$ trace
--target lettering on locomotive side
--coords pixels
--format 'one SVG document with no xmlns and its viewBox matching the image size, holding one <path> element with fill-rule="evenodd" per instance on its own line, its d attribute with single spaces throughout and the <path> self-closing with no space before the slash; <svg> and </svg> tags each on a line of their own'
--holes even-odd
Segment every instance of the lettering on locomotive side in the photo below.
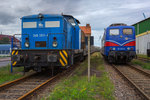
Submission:
<svg viewBox="0 0 150 100">
<path fill-rule="evenodd" d="M 33 34 L 33 37 L 38 37 L 38 34 Z"/>
<path fill-rule="evenodd" d="M 118 50 L 125 50 L 125 48 L 118 48 Z"/>
<path fill-rule="evenodd" d="M 46 37 L 46 34 L 33 34 L 33 37 Z"/>
<path fill-rule="evenodd" d="M 39 34 L 39 37 L 45 37 L 47 35 L 43 34 Z"/>
</svg>

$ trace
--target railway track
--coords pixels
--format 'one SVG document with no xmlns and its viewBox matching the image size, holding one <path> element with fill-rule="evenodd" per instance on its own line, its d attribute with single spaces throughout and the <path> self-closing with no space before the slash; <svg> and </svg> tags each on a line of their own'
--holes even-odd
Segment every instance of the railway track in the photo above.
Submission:
<svg viewBox="0 0 150 100">
<path fill-rule="evenodd" d="M 134 87 L 135 87 L 139 94 L 140 95 L 145 99 L 143 100 L 150 100 L 150 73 L 144 71 L 138 68 L 131 65 L 112 65 L 115 70 L 124 78 Z"/>
<path fill-rule="evenodd" d="M 0 100 L 23 100 L 33 93 L 37 90 L 44 86 L 45 85 L 49 82 L 53 80 L 54 79 L 59 76 L 59 74 L 54 76 L 53 77 L 47 74 L 41 73 L 39 74 L 35 73 L 37 74 L 32 74 L 32 75 L 21 78 L 14 81 L 12 81 L 8 83 L 1 85 L 0 86 Z"/>
<path fill-rule="evenodd" d="M 57 74 L 52 77 L 51 73 L 49 74 L 41 73 L 37 73 L 21 78 L 4 84 L 0 85 L 0 100 L 30 100 L 34 94 L 35 97 L 39 92 L 40 90 L 44 88 L 50 84 L 55 80 L 59 78 L 68 74 L 68 73 L 72 73 L 73 69 L 75 69 L 78 64 L 78 63 L 70 67 L 66 70 L 62 71 L 61 73 Z"/>
<path fill-rule="evenodd" d="M 148 62 L 150 62 L 150 59 L 141 57 L 138 56 L 137 59 L 140 60 Z"/>
<path fill-rule="evenodd" d="M 54 80 L 58 78 L 59 77 L 61 77 L 68 74 L 68 73 L 72 73 L 74 70 L 79 64 L 80 63 L 76 63 L 76 64 L 70 67 L 66 70 L 52 77 L 51 75 L 43 73 L 37 73 L 24 77 L 21 78 L 4 84 L 0 85 L 0 100 L 30 100 L 32 95 L 37 95 L 39 90 L 43 89 L 43 87 L 45 87 L 49 84 Z M 93 51 L 92 53 L 94 53 Z"/>
</svg>

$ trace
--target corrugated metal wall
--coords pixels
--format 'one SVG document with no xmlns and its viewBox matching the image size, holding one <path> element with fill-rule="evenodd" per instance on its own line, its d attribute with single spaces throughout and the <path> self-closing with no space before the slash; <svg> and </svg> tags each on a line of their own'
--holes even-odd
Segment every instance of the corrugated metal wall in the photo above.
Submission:
<svg viewBox="0 0 150 100">
<path fill-rule="evenodd" d="M 147 52 L 147 48 L 149 43 L 150 45 L 150 34 L 147 34 L 143 35 L 136 37 L 136 50 L 137 54 L 145 54 L 146 56 Z M 150 31 L 150 18 L 148 18 L 138 23 L 133 25 L 135 28 L 136 35 L 138 35 L 148 31 Z"/>
<path fill-rule="evenodd" d="M 145 20 L 134 25 L 132 26 L 135 26 L 136 34 L 137 35 L 147 31 L 150 30 L 150 18 L 146 20 Z"/>
<path fill-rule="evenodd" d="M 137 54 L 142 54 L 146 55 L 147 53 L 147 47 L 149 50 L 148 46 L 150 43 L 150 34 L 148 34 L 146 35 L 140 36 L 136 38 L 136 48 Z"/>
</svg>

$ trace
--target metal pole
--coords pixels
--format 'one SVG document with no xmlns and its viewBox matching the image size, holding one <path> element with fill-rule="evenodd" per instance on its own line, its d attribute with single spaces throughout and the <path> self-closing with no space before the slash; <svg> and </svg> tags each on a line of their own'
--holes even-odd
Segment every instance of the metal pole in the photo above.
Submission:
<svg viewBox="0 0 150 100">
<path fill-rule="evenodd" d="M 12 55 L 13 43 L 13 35 L 11 38 L 11 73 L 13 73 L 13 69 L 12 60 Z"/>
<path fill-rule="evenodd" d="M 88 37 L 88 81 L 90 81 L 90 34 Z"/>
</svg>

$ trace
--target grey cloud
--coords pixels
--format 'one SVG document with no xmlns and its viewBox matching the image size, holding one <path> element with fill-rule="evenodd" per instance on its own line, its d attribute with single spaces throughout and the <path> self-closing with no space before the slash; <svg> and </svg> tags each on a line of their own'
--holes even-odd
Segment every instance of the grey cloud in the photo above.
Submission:
<svg viewBox="0 0 150 100">
<path fill-rule="evenodd" d="M 16 18 L 16 17 L 12 15 L 7 12 L 4 11 L 3 13 L 1 10 L 0 15 L 0 24 L 6 25 L 11 23 L 15 23 L 14 22 Z"/>
<path fill-rule="evenodd" d="M 101 35 L 103 34 L 103 30 L 112 23 L 122 22 L 127 24 L 130 25 L 144 19 L 142 13 L 145 13 L 148 18 L 150 16 L 149 7 L 150 1 L 148 0 L 126 0 L 122 1 L 118 0 L 37 0 L 33 1 L 29 0 L 10 0 L 6 1 L 1 1 L 0 6 L 0 27 L 1 29 L 7 27 L 7 30 L 11 31 L 12 30 L 15 34 L 14 30 L 16 28 L 16 32 L 20 31 L 20 20 L 18 20 L 20 17 L 33 14 L 42 13 L 47 13 L 52 14 L 50 13 L 61 14 L 62 12 L 65 14 L 70 14 L 80 20 L 81 24 L 81 25 L 85 25 L 86 23 L 90 23 L 93 31 L 92 31 L 93 36 L 95 34 Z M 96 38 L 96 42 L 98 45 L 100 41 L 99 40 L 98 42 Z M 11 27 L 15 25 L 14 29 Z M 95 35 L 95 38 L 99 36 Z"/>
<path fill-rule="evenodd" d="M 21 15 L 27 14 L 32 12 L 32 8 L 28 6 L 23 6 L 25 7 L 20 6 L 20 7 L 15 8 L 15 12 Z"/>
<path fill-rule="evenodd" d="M 78 10 L 79 7 L 80 9 L 81 4 L 80 6 L 80 2 L 83 0 L 44 0 L 40 2 L 39 1 L 39 5 L 43 7 L 45 9 L 40 10 L 44 13 L 62 13 L 62 12 L 66 14 L 77 14 Z"/>
</svg>

